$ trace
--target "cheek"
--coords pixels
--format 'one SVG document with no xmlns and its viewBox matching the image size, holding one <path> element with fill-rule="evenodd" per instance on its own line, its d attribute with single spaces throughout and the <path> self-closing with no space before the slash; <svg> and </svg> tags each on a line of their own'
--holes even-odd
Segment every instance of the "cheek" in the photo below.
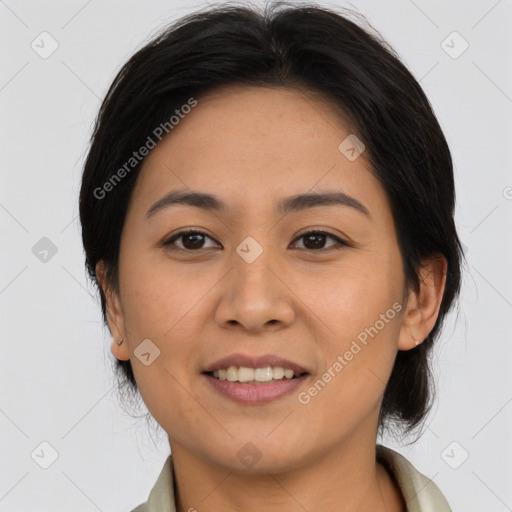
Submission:
<svg viewBox="0 0 512 512">
<path fill-rule="evenodd" d="M 328 338 L 347 340 L 356 336 L 367 327 L 372 325 L 390 308 L 396 300 L 401 298 L 402 281 L 395 268 L 398 264 L 394 259 L 382 257 L 372 252 L 363 255 L 355 253 L 335 266 L 325 269 L 303 272 L 301 279 L 295 279 L 290 286 L 305 305 L 304 315 L 308 315 Z"/>
<path fill-rule="evenodd" d="M 167 431 L 171 431 L 170 425 L 174 425 L 175 417 L 180 417 L 184 432 L 192 428 L 199 409 L 191 400 L 191 394 L 185 390 L 192 390 L 196 369 L 192 365 L 201 335 L 201 326 L 205 323 L 198 306 L 202 298 L 212 285 L 209 280 L 196 279 L 186 283 L 180 272 L 167 272 L 165 265 L 148 264 L 141 260 L 132 262 L 119 272 L 125 289 L 123 304 L 127 329 L 130 334 L 130 343 L 133 354 L 131 358 L 133 371 L 141 395 L 149 411 L 158 423 L 167 427 Z M 140 342 L 148 338 L 157 348 L 156 352 L 157 356 L 148 366 L 137 358 L 137 348 Z M 151 345 L 149 351 L 154 350 Z"/>
<path fill-rule="evenodd" d="M 184 328 L 197 314 L 197 306 L 208 291 L 215 283 L 215 277 L 207 272 L 198 265 L 182 266 L 173 264 L 164 258 L 154 258 L 139 256 L 127 261 L 124 267 L 120 267 L 120 277 L 126 290 L 124 303 L 126 320 L 130 329 L 148 337 L 149 333 L 158 338 L 166 338 L 173 335 L 173 329 L 177 326 L 182 333 Z"/>
<path fill-rule="evenodd" d="M 179 401 L 169 402 L 169 394 L 176 396 L 180 391 L 180 382 L 186 387 L 190 387 L 188 380 L 197 369 L 191 365 L 196 361 L 193 356 L 202 337 L 201 330 L 204 320 L 200 306 L 201 300 L 212 286 L 212 279 L 185 279 L 179 271 L 170 271 L 170 265 L 160 264 L 135 257 L 120 269 L 120 278 L 125 291 L 123 295 L 123 306 L 126 328 L 130 338 L 132 366 L 141 394 L 151 411 L 157 417 L 160 406 L 171 411 Z M 138 357 L 138 345 L 145 339 L 150 339 L 149 351 L 153 350 L 157 356 L 151 364 L 146 366 Z"/>
<path fill-rule="evenodd" d="M 347 433 L 354 430 L 372 413 L 376 415 L 392 370 L 397 351 L 401 304 L 397 301 L 377 300 L 375 293 L 372 297 L 372 306 L 363 312 L 354 309 L 339 312 L 334 328 L 335 334 L 322 337 L 318 336 L 317 341 L 321 339 L 324 359 L 322 370 L 298 398 L 303 407 L 310 407 L 308 415 L 315 418 L 315 423 L 324 425 L 326 429 L 317 431 L 319 444 L 327 431 L 337 436 L 342 431 Z"/>
<path fill-rule="evenodd" d="M 355 410 L 375 405 L 380 399 L 392 369 L 397 350 L 402 304 L 402 277 L 395 267 L 399 267 L 401 260 L 373 255 L 364 262 L 362 257 L 358 262 L 333 271 L 328 279 L 305 281 L 301 293 L 307 300 L 308 309 L 313 312 L 317 329 L 316 342 L 322 345 L 324 373 L 320 377 L 323 398 L 340 411 Z"/>
</svg>

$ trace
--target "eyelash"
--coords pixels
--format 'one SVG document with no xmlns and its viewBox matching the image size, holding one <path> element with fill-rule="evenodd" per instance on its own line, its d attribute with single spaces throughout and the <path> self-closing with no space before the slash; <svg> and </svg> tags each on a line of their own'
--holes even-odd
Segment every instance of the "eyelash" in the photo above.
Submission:
<svg viewBox="0 0 512 512">
<path fill-rule="evenodd" d="M 297 236 L 294 240 L 298 240 L 312 234 L 316 234 L 327 235 L 328 238 L 332 238 L 338 243 L 338 247 L 332 246 L 325 249 L 301 249 L 311 252 L 329 252 L 332 250 L 339 250 L 344 247 L 351 247 L 351 245 L 330 232 L 312 229 Z M 196 250 L 188 249 L 175 246 L 171 248 L 170 246 L 174 245 L 174 242 L 182 237 L 189 235 L 202 235 L 213 240 L 215 240 L 205 233 L 197 230 L 186 230 L 177 233 L 162 243 L 163 246 L 167 246 L 176 251 L 191 252 L 199 252 L 204 248 L 200 248 Z"/>
</svg>

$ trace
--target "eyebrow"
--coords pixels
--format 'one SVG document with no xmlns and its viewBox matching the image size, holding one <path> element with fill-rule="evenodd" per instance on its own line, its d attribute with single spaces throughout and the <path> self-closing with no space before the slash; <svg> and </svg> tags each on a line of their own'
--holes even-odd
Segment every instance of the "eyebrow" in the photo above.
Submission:
<svg viewBox="0 0 512 512">
<path fill-rule="evenodd" d="M 372 218 L 370 212 L 361 202 L 341 191 L 321 191 L 312 193 L 299 194 L 282 199 L 278 204 L 276 209 L 276 213 L 283 216 L 291 212 L 301 211 L 312 207 L 337 205 L 352 208 L 370 219 Z M 147 220 L 158 212 L 175 205 L 188 206 L 196 207 L 205 211 L 220 212 L 228 212 L 228 205 L 215 196 L 207 193 L 197 192 L 192 192 L 184 190 L 174 190 L 166 194 L 152 205 L 146 213 Z"/>
</svg>

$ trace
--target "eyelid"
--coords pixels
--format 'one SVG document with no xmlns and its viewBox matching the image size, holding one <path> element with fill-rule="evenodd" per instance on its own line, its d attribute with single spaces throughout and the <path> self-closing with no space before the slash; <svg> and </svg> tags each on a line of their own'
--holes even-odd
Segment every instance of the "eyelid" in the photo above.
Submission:
<svg viewBox="0 0 512 512">
<path fill-rule="evenodd" d="M 174 249 L 178 251 L 191 252 L 189 253 L 198 252 L 202 249 L 199 249 L 195 251 L 187 249 L 183 249 L 174 245 L 174 242 L 184 236 L 188 235 L 197 234 L 202 235 L 206 238 L 208 238 L 213 241 L 217 244 L 222 245 L 212 237 L 205 232 L 199 229 L 185 229 L 185 230 L 177 232 L 165 238 L 161 244 L 163 246 L 174 246 Z"/>
<path fill-rule="evenodd" d="M 353 247 L 353 245 L 347 241 L 332 233 L 323 229 L 317 228 L 311 228 L 301 233 L 300 233 L 293 239 L 292 243 L 310 234 L 322 234 L 336 241 L 337 245 L 326 248 L 316 249 L 299 249 L 302 251 L 307 251 L 311 253 L 324 253 L 329 252 L 332 250 L 337 250 L 343 247 Z M 180 231 L 168 237 L 162 242 L 161 246 L 173 246 L 173 250 L 191 253 L 198 252 L 205 249 L 212 249 L 210 248 L 200 248 L 196 250 L 187 249 L 183 249 L 174 245 L 174 242 L 184 236 L 194 234 L 202 235 L 207 238 L 222 246 L 219 242 L 205 232 L 198 229 L 185 229 L 187 230 Z"/>
<path fill-rule="evenodd" d="M 310 234 L 322 234 L 333 239 L 337 242 L 338 247 L 334 246 L 329 247 L 325 249 L 320 249 L 316 250 L 312 249 L 300 249 L 315 253 L 325 253 L 330 251 L 339 249 L 344 246 L 347 247 L 352 247 L 352 245 L 347 241 L 336 235 L 330 231 L 319 228 L 311 228 L 299 234 L 294 238 L 294 241 L 298 240 L 301 238 Z"/>
</svg>

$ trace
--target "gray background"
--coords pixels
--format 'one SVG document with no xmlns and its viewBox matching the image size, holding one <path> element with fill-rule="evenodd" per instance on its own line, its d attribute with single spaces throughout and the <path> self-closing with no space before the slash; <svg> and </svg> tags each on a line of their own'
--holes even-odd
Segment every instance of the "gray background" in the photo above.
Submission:
<svg viewBox="0 0 512 512">
<path fill-rule="evenodd" d="M 143 419 L 133 420 L 119 406 L 111 367 L 110 338 L 101 323 L 99 304 L 85 276 L 79 226 L 77 198 L 84 155 L 100 101 L 121 65 L 163 24 L 207 3 L 147 0 L 135 2 L 65 1 L 47 2 L 0 0 L 0 107 L 1 111 L 0 194 L 1 259 L 0 272 L 1 355 L 0 362 L 0 511 L 126 511 L 145 500 L 169 452 L 167 440 L 163 432 L 147 430 Z M 512 99 L 511 46 L 512 2 L 491 0 L 454 2 L 417 0 L 369 1 L 322 3 L 357 8 L 387 38 L 422 85 L 435 110 L 453 153 L 457 192 L 456 224 L 467 251 L 468 264 L 459 306 L 449 318 L 435 353 L 439 395 L 422 437 L 415 445 L 400 447 L 391 439 L 381 440 L 403 454 L 442 489 L 455 512 L 499 512 L 512 510 L 512 388 L 510 379 L 512 310 L 512 175 L 510 158 Z M 42 59 L 41 52 L 51 50 L 52 38 L 59 46 L 53 54 Z M 40 466 L 50 462 L 53 449 L 59 456 L 46 470 Z M 461 55 L 465 39 L 470 46 Z"/>
</svg>

